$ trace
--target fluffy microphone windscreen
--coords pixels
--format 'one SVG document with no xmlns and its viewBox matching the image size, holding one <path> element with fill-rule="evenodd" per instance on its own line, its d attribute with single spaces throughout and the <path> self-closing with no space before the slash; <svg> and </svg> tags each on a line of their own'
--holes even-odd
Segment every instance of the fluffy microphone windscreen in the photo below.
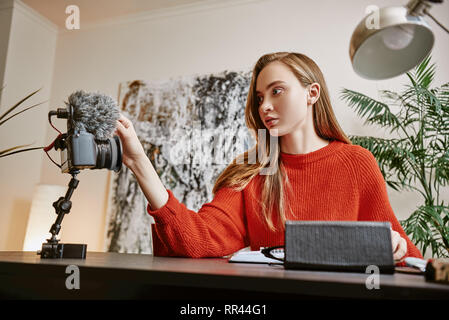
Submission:
<svg viewBox="0 0 449 320">
<path fill-rule="evenodd" d="M 97 93 L 87 93 L 81 90 L 73 93 L 69 96 L 67 104 L 72 106 L 73 112 L 74 128 L 82 131 L 86 131 L 94 135 L 97 140 L 105 140 L 111 138 L 116 127 L 116 121 L 119 119 L 120 115 L 116 102 L 111 97 Z"/>
</svg>

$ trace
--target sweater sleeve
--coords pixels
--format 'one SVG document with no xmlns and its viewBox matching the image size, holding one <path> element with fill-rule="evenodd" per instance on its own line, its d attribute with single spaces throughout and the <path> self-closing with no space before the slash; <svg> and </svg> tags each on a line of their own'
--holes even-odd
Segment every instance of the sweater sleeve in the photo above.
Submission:
<svg viewBox="0 0 449 320">
<path fill-rule="evenodd" d="M 407 254 L 402 258 L 410 257 L 423 258 L 421 253 L 411 241 L 404 231 L 396 217 L 390 204 L 387 191 L 386 184 L 377 162 L 373 154 L 368 150 L 360 147 L 359 158 L 359 173 L 357 176 L 360 196 L 359 201 L 359 221 L 383 221 L 390 222 L 393 230 L 399 233 L 401 237 L 405 239 L 407 243 Z M 400 263 L 401 266 L 406 264 Z"/>
<path fill-rule="evenodd" d="M 202 257 L 220 257 L 230 254 L 247 246 L 246 229 L 244 218 L 243 192 L 236 191 L 230 188 L 220 188 L 212 201 L 203 205 L 198 212 L 190 210 L 176 199 L 171 190 L 167 190 L 169 197 L 167 203 L 162 207 L 153 211 L 148 204 L 147 211 L 154 219 L 156 223 L 152 225 L 153 245 L 153 251 L 155 256 L 176 256 L 197 258 Z"/>
</svg>

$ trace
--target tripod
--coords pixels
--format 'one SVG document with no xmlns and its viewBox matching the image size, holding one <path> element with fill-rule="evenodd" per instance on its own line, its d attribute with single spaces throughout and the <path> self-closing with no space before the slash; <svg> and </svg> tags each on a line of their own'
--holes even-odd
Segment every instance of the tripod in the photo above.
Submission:
<svg viewBox="0 0 449 320">
<path fill-rule="evenodd" d="M 79 182 L 76 178 L 80 171 L 75 169 L 69 172 L 72 176 L 72 177 L 69 183 L 69 187 L 64 197 L 61 197 L 53 203 L 57 216 L 55 223 L 51 226 L 50 232 L 52 235 L 51 239 L 47 239 L 47 242 L 42 244 L 42 249 L 36 253 L 42 257 L 40 258 L 66 258 L 85 259 L 86 256 L 87 244 L 69 244 L 59 243 L 60 240 L 56 238 L 61 228 L 61 224 L 65 214 L 69 214 L 72 204 L 70 199 Z"/>
</svg>

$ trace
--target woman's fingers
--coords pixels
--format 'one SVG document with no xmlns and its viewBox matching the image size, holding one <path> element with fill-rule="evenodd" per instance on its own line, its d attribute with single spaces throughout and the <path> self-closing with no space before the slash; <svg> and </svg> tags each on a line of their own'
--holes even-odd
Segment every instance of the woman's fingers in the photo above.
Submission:
<svg viewBox="0 0 449 320">
<path fill-rule="evenodd" d="M 120 117 L 118 121 L 122 124 L 124 128 L 128 129 L 131 125 L 132 127 L 132 122 L 130 120 L 123 116 L 123 114 L 120 114 Z"/>
<path fill-rule="evenodd" d="M 399 245 L 396 254 L 398 260 L 402 258 L 406 255 L 407 251 L 407 244 L 406 240 L 401 237 L 399 241 Z"/>
<path fill-rule="evenodd" d="M 128 131 L 128 129 L 132 127 L 132 122 L 121 114 L 120 113 L 120 118 L 117 120 L 116 131 L 119 135 L 123 137 L 127 135 Z"/>
<path fill-rule="evenodd" d="M 121 123 L 118 119 L 116 127 L 116 131 L 115 131 L 119 136 L 123 137 L 126 133 L 126 129 L 122 122 Z"/>
<path fill-rule="evenodd" d="M 404 256 L 406 255 L 407 249 L 407 244 L 406 240 L 402 238 L 398 232 L 391 230 L 392 240 L 393 257 L 395 260 L 399 260 Z"/>
<path fill-rule="evenodd" d="M 399 239 L 398 234 L 397 232 L 392 230 L 391 232 L 392 240 L 392 245 L 393 253 L 395 253 L 397 251 L 399 243 Z"/>
</svg>

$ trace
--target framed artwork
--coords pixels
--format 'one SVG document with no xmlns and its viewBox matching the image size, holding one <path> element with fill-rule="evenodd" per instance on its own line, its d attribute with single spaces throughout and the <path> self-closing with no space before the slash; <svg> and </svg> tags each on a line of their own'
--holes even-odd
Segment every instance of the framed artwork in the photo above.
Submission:
<svg viewBox="0 0 449 320">
<path fill-rule="evenodd" d="M 171 190 L 179 201 L 185 204 L 188 208 L 197 212 L 204 204 L 212 200 L 212 191 L 215 181 L 221 172 L 240 154 L 252 147 L 255 142 L 246 126 L 244 113 L 251 76 L 251 71 L 226 71 L 219 73 L 190 76 L 158 81 L 131 81 L 120 84 L 118 103 L 122 113 L 132 121 L 137 133 L 146 153 L 166 188 Z M 106 250 L 114 252 L 151 254 L 152 248 L 151 225 L 154 221 L 146 210 L 147 202 L 132 172 L 124 166 L 119 173 L 111 175 L 111 179 L 107 215 Z"/>
</svg>

